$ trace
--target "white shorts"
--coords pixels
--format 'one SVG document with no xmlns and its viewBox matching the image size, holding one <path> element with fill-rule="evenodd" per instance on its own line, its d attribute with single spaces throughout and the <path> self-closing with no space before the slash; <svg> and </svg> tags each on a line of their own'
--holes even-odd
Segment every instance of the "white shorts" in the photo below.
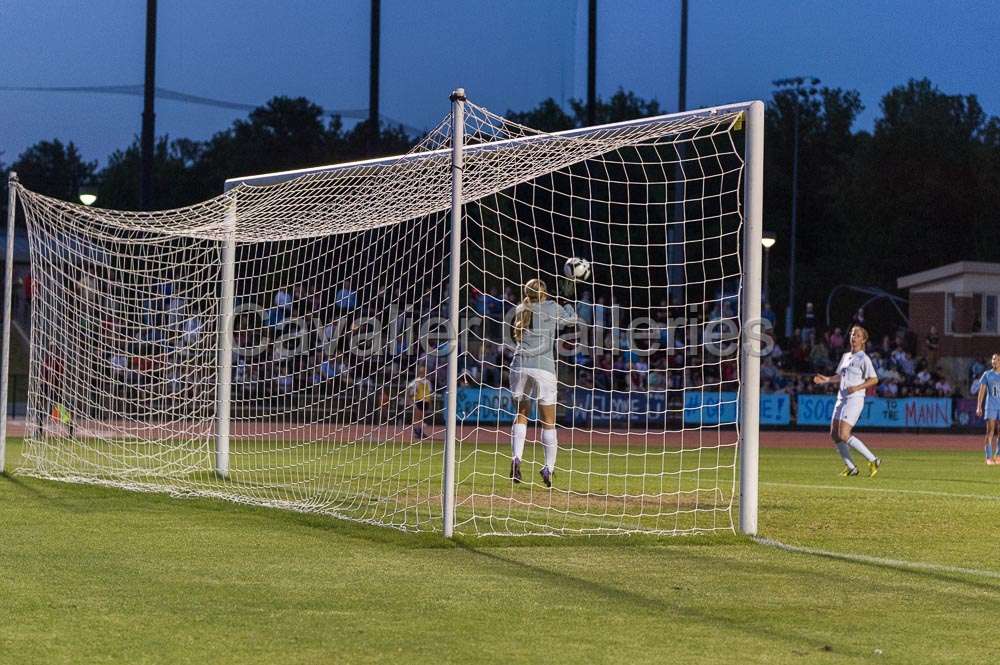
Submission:
<svg viewBox="0 0 1000 665">
<path fill-rule="evenodd" d="M 838 399 L 834 408 L 832 418 L 833 421 L 842 420 L 848 422 L 852 427 L 856 424 L 862 413 L 864 405 L 864 399 L 850 399 L 844 400 Z"/>
<path fill-rule="evenodd" d="M 526 395 L 532 398 L 537 398 L 539 405 L 555 405 L 557 401 L 557 379 L 555 374 L 546 370 L 529 368 L 510 370 L 510 388 L 514 399 L 518 400 Z"/>
</svg>

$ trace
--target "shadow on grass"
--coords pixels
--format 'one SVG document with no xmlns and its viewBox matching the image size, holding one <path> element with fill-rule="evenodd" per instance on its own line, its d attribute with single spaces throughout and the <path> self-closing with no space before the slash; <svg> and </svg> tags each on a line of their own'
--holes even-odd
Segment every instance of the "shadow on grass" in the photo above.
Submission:
<svg viewBox="0 0 1000 665">
<path fill-rule="evenodd" d="M 683 536 L 661 536 L 641 534 L 630 535 L 552 536 L 480 536 L 465 534 L 456 534 L 453 539 L 447 539 L 439 532 L 407 532 L 387 527 L 354 522 L 320 514 L 307 514 L 263 508 L 256 509 L 268 514 L 281 513 L 280 520 L 327 532 L 335 536 L 364 540 L 369 543 L 394 545 L 412 549 L 449 549 L 460 548 L 472 551 L 484 549 L 553 548 L 577 548 L 581 547 L 605 549 L 640 548 L 661 548 L 665 545 L 680 546 L 687 548 L 719 547 L 751 543 L 748 538 L 729 533 L 711 535 L 703 534 Z"/>
<path fill-rule="evenodd" d="M 165 492 L 139 492 L 98 484 L 28 479 L 4 475 L 14 488 L 65 512 L 82 513 L 116 512 L 123 509 L 113 503 L 127 504 L 134 510 L 190 510 L 206 515 L 241 515 L 259 520 L 258 528 L 304 527 L 338 537 L 407 549 L 453 549 L 459 546 L 477 548 L 576 548 L 580 547 L 614 549 L 629 548 L 657 548 L 667 544 L 689 548 L 720 547 L 750 542 L 745 538 L 729 532 L 675 536 L 661 536 L 637 533 L 632 535 L 504 536 L 477 536 L 473 534 L 457 534 L 453 540 L 444 539 L 440 531 L 408 532 L 395 528 L 352 521 L 325 514 L 304 512 L 273 507 L 249 505 L 221 498 L 175 495 Z M 439 523 L 433 523 L 432 528 L 439 529 Z"/>
<path fill-rule="evenodd" d="M 804 647 L 821 652 L 828 652 L 834 650 L 826 641 L 786 628 L 782 630 L 772 625 L 767 617 L 758 620 L 727 616 L 700 610 L 682 602 L 641 594 L 604 583 L 591 580 L 506 557 L 474 547 L 466 541 L 459 541 L 458 545 L 470 554 L 491 563 L 511 569 L 520 577 L 529 581 L 550 585 L 561 593 L 571 589 L 585 594 L 596 595 L 604 600 L 628 606 L 632 609 L 650 614 L 662 620 L 668 621 L 673 617 L 680 617 L 716 630 L 724 630 L 741 634 L 753 639 L 765 637 L 800 649 Z M 861 655 L 859 651 L 846 650 L 839 653 L 849 655 Z M 674 585 L 670 591 L 684 593 L 686 589 Z M 671 552 L 680 557 L 687 557 L 686 550 Z M 717 566 L 724 562 L 711 559 L 711 564 Z"/>
<path fill-rule="evenodd" d="M 66 512 L 83 513 L 94 512 L 92 507 L 74 499 L 68 499 L 59 491 L 44 491 L 34 485 L 43 483 L 45 481 L 31 481 L 27 482 L 15 475 L 6 472 L 0 475 L 0 481 L 8 483 L 14 492 L 19 492 L 27 495 L 33 500 L 39 501 Z"/>
</svg>

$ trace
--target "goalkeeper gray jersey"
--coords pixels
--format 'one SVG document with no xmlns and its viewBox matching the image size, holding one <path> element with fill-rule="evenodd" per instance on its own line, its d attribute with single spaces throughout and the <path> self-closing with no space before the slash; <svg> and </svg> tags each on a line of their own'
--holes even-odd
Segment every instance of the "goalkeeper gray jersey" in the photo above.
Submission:
<svg viewBox="0 0 1000 665">
<path fill-rule="evenodd" d="M 554 344 L 560 327 L 576 324 L 579 320 L 572 305 L 561 306 L 552 300 L 546 300 L 542 302 L 529 304 L 533 313 L 530 327 L 524 331 L 522 339 L 517 345 L 511 364 L 512 369 L 540 369 L 556 374 Z"/>
</svg>

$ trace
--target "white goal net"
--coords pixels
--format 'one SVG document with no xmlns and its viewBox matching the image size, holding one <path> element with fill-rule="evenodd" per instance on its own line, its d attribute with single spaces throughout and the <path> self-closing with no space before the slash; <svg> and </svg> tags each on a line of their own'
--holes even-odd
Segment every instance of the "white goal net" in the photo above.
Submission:
<svg viewBox="0 0 1000 665">
<path fill-rule="evenodd" d="M 684 533 L 734 529 L 738 447 L 756 431 L 756 408 L 740 410 L 757 379 L 743 340 L 760 290 L 745 261 L 756 261 L 747 214 L 747 104 L 547 135 L 516 124 L 460 99 L 462 132 L 456 134 L 452 115 L 405 156 L 238 180 L 222 196 L 188 208 L 152 213 L 101 210 L 55 200 L 13 185 L 28 222 L 35 295 L 31 318 L 31 373 L 22 474 L 314 512 L 410 531 L 441 530 L 444 520 L 465 534 Z M 532 321 L 514 321 L 525 308 L 525 284 L 535 278 L 563 314 L 550 349 L 552 385 L 532 374 L 519 403 L 514 397 L 525 369 L 522 328 L 534 334 L 547 322 L 536 297 Z M 461 177 L 458 300 L 451 297 L 453 175 Z M 568 258 L 584 259 L 590 273 L 571 280 L 563 271 Z M 450 362 L 451 316 L 458 311 L 457 353 Z M 446 441 L 453 430 L 454 475 L 446 474 Z M 455 135 L 463 136 L 459 168 L 452 169 Z M 516 428 L 518 404 L 527 417 L 527 430 Z M 449 390 L 449 366 L 458 378 L 454 392 Z"/>
</svg>

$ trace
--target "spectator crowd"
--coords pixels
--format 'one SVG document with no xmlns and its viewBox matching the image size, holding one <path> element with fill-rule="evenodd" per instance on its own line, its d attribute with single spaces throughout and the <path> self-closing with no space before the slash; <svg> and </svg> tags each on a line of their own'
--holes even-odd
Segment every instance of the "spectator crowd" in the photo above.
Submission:
<svg viewBox="0 0 1000 665">
<path fill-rule="evenodd" d="M 795 329 L 792 338 L 777 340 L 772 352 L 761 361 L 761 386 L 764 392 L 793 394 L 827 392 L 826 387 L 813 384 L 812 377 L 816 374 L 833 374 L 843 354 L 850 350 L 848 327 L 817 328 L 813 307 L 811 303 L 807 306 L 803 327 Z M 926 355 L 918 355 L 915 334 L 903 327 L 875 338 L 875 331 L 867 328 L 871 337 L 865 349 L 872 361 L 879 379 L 878 385 L 869 391 L 869 395 L 889 398 L 916 397 L 948 397 L 961 395 L 965 387 L 952 385 L 937 363 L 938 335 L 933 328 L 925 340 Z M 851 324 L 865 326 L 864 311 L 859 309 Z"/>
<path fill-rule="evenodd" d="M 447 319 L 449 300 L 426 293 L 389 303 L 346 282 L 332 288 L 284 287 L 237 298 L 233 358 L 234 399 L 252 399 L 308 393 L 344 394 L 385 404 L 398 399 L 421 367 L 437 393 L 447 386 L 447 339 L 439 328 L 435 344 L 427 342 L 435 324 Z M 613 291 L 595 298 L 586 290 L 573 300 L 580 325 L 559 341 L 559 380 L 565 387 L 624 392 L 671 391 L 679 399 L 689 389 L 736 390 L 738 379 L 738 343 L 722 353 L 713 353 L 700 338 L 707 322 L 730 323 L 736 341 L 736 296 L 709 298 L 695 306 L 669 307 L 666 297 L 640 307 L 615 299 Z M 183 391 L 192 361 L 207 371 L 214 366 L 216 339 L 206 299 L 164 283 L 155 296 L 124 318 L 105 296 L 94 309 L 104 315 L 107 357 L 94 363 L 105 368 L 105 379 L 119 386 L 163 385 L 163 396 Z M 519 301 L 513 287 L 504 289 L 470 289 L 459 349 L 460 385 L 506 387 L 513 348 L 504 332 Z M 833 374 L 842 355 L 849 350 L 849 326 L 818 327 L 813 305 L 807 306 L 802 323 L 790 338 L 778 338 L 761 362 L 762 392 L 794 394 L 829 392 L 811 381 L 815 374 Z M 869 393 L 882 397 L 948 397 L 966 393 L 967 386 L 954 386 L 937 366 L 935 330 L 924 340 L 925 355 L 916 354 L 916 337 L 904 328 L 870 339 L 867 349 L 880 381 Z M 100 289 L 80 283 L 82 301 Z M 982 360 L 970 368 L 974 380 L 987 367 Z M 25 301 L 33 291 L 27 275 L 22 286 Z M 865 325 L 864 311 L 858 310 L 853 322 Z M 774 320 L 773 312 L 765 305 L 763 315 Z M 381 334 L 372 336 L 373 326 L 381 326 Z"/>
</svg>

